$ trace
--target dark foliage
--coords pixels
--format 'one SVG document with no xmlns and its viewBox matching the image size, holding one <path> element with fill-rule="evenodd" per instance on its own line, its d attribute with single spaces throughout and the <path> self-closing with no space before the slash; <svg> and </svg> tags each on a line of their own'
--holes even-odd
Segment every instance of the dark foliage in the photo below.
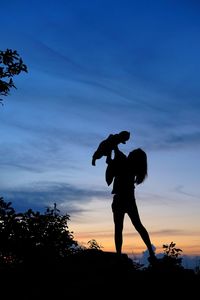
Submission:
<svg viewBox="0 0 200 300">
<path fill-rule="evenodd" d="M 22 72 L 27 72 L 27 67 L 23 62 L 22 58 L 21 58 L 16 50 L 14 50 L 8 49 L 4 51 L 0 50 L 0 96 L 8 96 L 11 88 L 16 88 L 13 81 L 13 77 L 20 74 Z M 0 99 L 1 103 L 4 100 Z"/>
<path fill-rule="evenodd" d="M 164 252 L 163 261 L 165 264 L 172 268 L 183 268 L 182 265 L 182 257 L 180 257 L 182 252 L 183 251 L 179 248 L 176 248 L 176 243 L 172 242 L 169 244 L 164 244 L 163 247 Z"/>
<path fill-rule="evenodd" d="M 87 248 L 97 250 L 102 250 L 100 249 L 104 247 L 100 245 L 99 245 L 97 241 L 94 239 L 90 239 L 92 240 L 89 240 L 87 244 L 90 246 Z"/>
<path fill-rule="evenodd" d="M 45 262 L 58 260 L 72 253 L 78 244 L 74 239 L 73 234 L 68 229 L 69 214 L 61 215 L 55 204 L 53 209 L 47 208 L 46 212 L 43 214 L 37 211 L 35 212 L 31 209 L 23 213 L 16 213 L 10 202 L 7 204 L 1 196 L 0 201 L 0 263 L 4 265 L 15 265 L 21 263 L 26 263 Z"/>
</svg>

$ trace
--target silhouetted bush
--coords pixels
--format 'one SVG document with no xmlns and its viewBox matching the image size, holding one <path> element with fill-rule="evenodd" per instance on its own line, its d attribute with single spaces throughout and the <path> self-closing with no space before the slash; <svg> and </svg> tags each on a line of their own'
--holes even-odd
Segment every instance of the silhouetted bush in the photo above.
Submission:
<svg viewBox="0 0 200 300">
<path fill-rule="evenodd" d="M 166 272 L 180 272 L 185 269 L 184 268 L 182 265 L 182 259 L 181 255 L 182 251 L 180 248 L 175 248 L 176 244 L 173 242 L 169 243 L 171 244 L 164 244 L 163 247 L 163 254 L 162 258 L 160 258 L 149 264 L 149 265 L 147 268 L 147 270 L 152 270 L 150 269 Z"/>
<path fill-rule="evenodd" d="M 182 252 L 183 251 L 179 248 L 176 248 L 176 243 L 172 242 L 169 244 L 164 244 L 163 247 L 164 253 L 163 260 L 164 264 L 171 268 L 181 269 L 183 268 L 182 263 L 182 257 L 180 257 Z"/>
<path fill-rule="evenodd" d="M 4 265 L 13 265 L 21 263 L 38 262 L 47 262 L 60 259 L 74 252 L 78 246 L 78 244 L 74 239 L 73 234 L 68 229 L 69 214 L 61 215 L 55 204 L 53 209 L 47 208 L 46 212 L 43 214 L 37 211 L 35 212 L 31 209 L 23 213 L 16 213 L 10 202 L 6 203 L 1 196 L 0 201 L 0 263 Z"/>
<path fill-rule="evenodd" d="M 89 240 L 87 244 L 88 244 L 88 247 L 89 249 L 100 250 L 104 247 L 100 245 L 99 245 L 97 241 L 94 239 L 90 239 L 92 240 Z"/>
</svg>

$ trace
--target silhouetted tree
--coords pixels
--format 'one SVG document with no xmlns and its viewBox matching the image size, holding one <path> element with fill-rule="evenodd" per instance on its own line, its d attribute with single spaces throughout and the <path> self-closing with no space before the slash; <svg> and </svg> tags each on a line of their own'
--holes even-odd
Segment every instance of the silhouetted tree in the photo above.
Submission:
<svg viewBox="0 0 200 300">
<path fill-rule="evenodd" d="M 16 50 L 8 49 L 4 51 L 0 50 L 0 96 L 8 96 L 11 88 L 16 88 L 13 81 L 13 77 L 20 74 L 22 72 L 28 72 L 27 67 L 23 62 L 22 58 L 21 58 Z M 0 103 L 4 100 L 0 99 Z"/>
<path fill-rule="evenodd" d="M 0 201 L 0 262 L 4 264 L 12 264 L 35 261 L 47 261 L 60 259 L 72 253 L 77 246 L 77 242 L 74 240 L 73 233 L 68 230 L 68 223 L 69 219 L 69 214 L 61 215 L 55 204 L 53 209 L 47 208 L 46 212 L 43 214 L 37 211 L 35 212 L 31 209 L 30 209 L 23 213 L 16 213 L 10 202 L 6 203 L 1 196 Z"/>
</svg>

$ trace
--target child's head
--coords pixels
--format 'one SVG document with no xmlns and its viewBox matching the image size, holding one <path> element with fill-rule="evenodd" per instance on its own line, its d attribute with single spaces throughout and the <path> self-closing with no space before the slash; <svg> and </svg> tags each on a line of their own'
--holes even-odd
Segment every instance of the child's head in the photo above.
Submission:
<svg viewBox="0 0 200 300">
<path fill-rule="evenodd" d="M 119 139 L 121 143 L 125 144 L 126 142 L 130 137 L 130 132 L 126 131 L 122 131 L 117 135 L 119 135 Z"/>
</svg>

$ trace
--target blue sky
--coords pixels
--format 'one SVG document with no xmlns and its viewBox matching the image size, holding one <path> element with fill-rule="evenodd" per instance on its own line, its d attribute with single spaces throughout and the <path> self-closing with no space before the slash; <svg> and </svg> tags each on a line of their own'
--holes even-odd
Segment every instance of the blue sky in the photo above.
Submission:
<svg viewBox="0 0 200 300">
<path fill-rule="evenodd" d="M 137 201 L 144 225 L 147 227 L 157 248 L 173 240 L 188 253 L 200 254 L 200 229 L 199 176 L 200 162 L 199 158 L 200 142 L 200 88 L 199 84 L 200 66 L 200 37 L 199 1 L 109 1 L 80 1 L 14 1 L 1 2 L 1 51 L 9 48 L 17 50 L 28 67 L 28 74 L 21 74 L 14 80 L 18 90 L 13 90 L 4 100 L 4 105 L 0 109 L 0 190 L 5 199 L 12 202 L 16 209 L 23 210 L 30 207 L 42 210 L 56 201 L 62 211 L 67 211 L 71 217 L 71 226 L 77 238 L 84 243 L 91 238 L 95 238 L 107 249 L 114 249 L 112 236 L 113 230 L 111 207 L 112 195 L 104 180 L 105 166 L 104 158 L 98 161 L 95 168 L 91 164 L 91 157 L 100 141 L 112 133 L 127 129 L 132 133 L 128 143 L 119 148 L 127 154 L 134 148 L 141 147 L 148 153 L 149 175 L 145 183 L 137 188 Z M 127 221 L 125 235 L 125 250 L 131 252 L 137 248 L 139 252 L 145 249 L 137 234 Z"/>
</svg>

